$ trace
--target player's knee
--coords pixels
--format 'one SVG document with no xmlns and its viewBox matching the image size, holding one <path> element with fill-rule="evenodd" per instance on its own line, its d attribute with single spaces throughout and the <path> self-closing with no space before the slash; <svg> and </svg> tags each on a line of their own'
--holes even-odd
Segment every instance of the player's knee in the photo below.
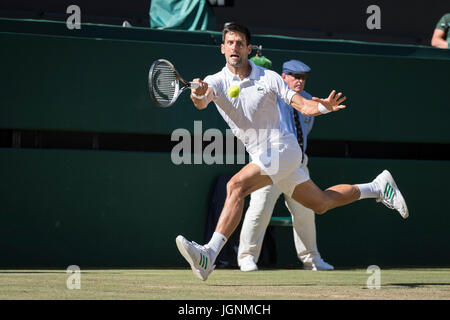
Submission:
<svg viewBox="0 0 450 320">
<path fill-rule="evenodd" d="M 228 197 L 235 197 L 239 199 L 241 198 L 245 198 L 245 194 L 243 186 L 243 184 L 240 180 L 236 179 L 231 179 L 227 184 L 227 193 Z"/>
<path fill-rule="evenodd" d="M 318 207 L 317 209 L 313 209 L 313 210 L 316 214 L 321 215 L 327 212 L 329 210 L 326 207 L 322 206 Z"/>
<path fill-rule="evenodd" d="M 322 192 L 320 197 L 317 197 L 312 201 L 308 207 L 316 213 L 316 214 L 321 215 L 327 212 L 332 206 L 332 199 L 327 193 L 323 192 Z"/>
<path fill-rule="evenodd" d="M 327 204 L 322 202 L 323 203 L 317 203 L 310 207 L 316 214 L 321 215 L 327 212 L 328 210 L 328 208 Z"/>
</svg>

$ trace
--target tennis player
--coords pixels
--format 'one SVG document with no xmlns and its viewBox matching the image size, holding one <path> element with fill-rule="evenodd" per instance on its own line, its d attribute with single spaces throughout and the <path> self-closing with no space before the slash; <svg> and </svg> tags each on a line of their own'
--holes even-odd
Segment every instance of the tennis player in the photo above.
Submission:
<svg viewBox="0 0 450 320">
<path fill-rule="evenodd" d="M 317 116 L 331 112 L 337 112 L 346 107 L 341 104 L 347 98 L 333 90 L 326 99 L 315 98 L 307 100 L 289 88 L 280 75 L 273 71 L 256 66 L 248 57 L 252 50 L 250 32 L 246 27 L 235 23 L 226 24 L 222 34 L 221 52 L 225 55 L 226 65 L 221 71 L 202 80 L 198 78 L 193 80 L 199 83 L 199 87 L 191 91 L 191 98 L 196 108 L 200 110 L 205 109 L 210 102 L 214 102 L 219 112 L 235 134 L 243 143 L 251 157 L 252 161 L 241 169 L 228 183 L 225 203 L 212 238 L 206 245 L 200 245 L 179 235 L 175 241 L 180 252 L 190 265 L 196 277 L 204 281 L 214 269 L 216 257 L 241 220 L 245 197 L 254 191 L 270 184 L 275 184 L 283 192 L 304 206 L 311 209 L 318 214 L 323 214 L 331 209 L 349 204 L 361 199 L 372 198 L 399 212 L 404 219 L 408 217 L 407 205 L 391 174 L 386 169 L 371 182 L 357 185 L 342 184 L 333 186 L 323 191 L 317 186 L 301 168 L 302 152 L 294 134 L 285 133 L 280 125 L 280 115 L 276 104 L 277 96 L 306 116 Z M 235 85 L 240 88 L 239 96 L 235 97 L 228 95 L 228 88 Z"/>
</svg>

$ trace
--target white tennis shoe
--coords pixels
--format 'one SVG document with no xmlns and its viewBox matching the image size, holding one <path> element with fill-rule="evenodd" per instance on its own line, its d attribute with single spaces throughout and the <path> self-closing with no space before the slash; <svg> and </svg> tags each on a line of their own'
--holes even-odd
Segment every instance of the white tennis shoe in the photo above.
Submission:
<svg viewBox="0 0 450 320">
<path fill-rule="evenodd" d="M 319 258 L 315 258 L 312 263 L 304 263 L 304 270 L 321 271 L 329 271 L 334 270 L 334 266 L 326 262 L 320 257 Z"/>
<path fill-rule="evenodd" d="M 176 242 L 178 249 L 182 255 L 190 265 L 193 272 L 195 276 L 204 281 L 208 278 L 209 274 L 213 271 L 215 267 L 212 263 L 208 250 L 204 247 L 194 242 L 190 242 L 185 238 L 180 235 L 176 237 Z"/>
<path fill-rule="evenodd" d="M 239 261 L 240 270 L 244 272 L 246 272 L 257 271 L 258 269 L 257 265 L 254 261 L 254 258 L 251 256 L 246 256 L 246 257 Z"/>
<path fill-rule="evenodd" d="M 377 183 L 380 188 L 380 197 L 376 201 L 381 202 L 386 206 L 391 209 L 397 210 L 404 219 L 408 218 L 409 212 L 405 201 L 390 172 L 385 170 L 375 178 L 373 182 Z"/>
</svg>

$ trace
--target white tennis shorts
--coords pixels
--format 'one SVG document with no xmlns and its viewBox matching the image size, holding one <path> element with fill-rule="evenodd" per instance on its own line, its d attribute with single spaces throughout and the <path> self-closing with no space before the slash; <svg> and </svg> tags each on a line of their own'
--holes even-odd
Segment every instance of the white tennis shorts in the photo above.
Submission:
<svg viewBox="0 0 450 320">
<path fill-rule="evenodd" d="M 302 152 L 294 135 L 290 134 L 291 135 L 282 136 L 274 142 L 269 143 L 265 151 L 261 151 L 254 154 L 250 154 L 251 162 L 257 165 L 261 168 L 262 174 L 266 174 L 271 178 L 272 182 L 280 188 L 282 192 L 290 196 L 291 196 L 296 186 L 310 179 L 308 172 L 301 168 Z"/>
</svg>

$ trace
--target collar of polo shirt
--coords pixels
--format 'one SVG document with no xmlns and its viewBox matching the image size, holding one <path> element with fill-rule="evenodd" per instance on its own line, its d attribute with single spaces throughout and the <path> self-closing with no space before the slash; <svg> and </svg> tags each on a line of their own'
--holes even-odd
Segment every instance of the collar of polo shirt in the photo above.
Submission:
<svg viewBox="0 0 450 320">
<path fill-rule="evenodd" d="M 256 66 L 253 61 L 249 60 L 248 59 L 249 65 L 250 63 L 252 69 L 250 74 L 249 75 L 249 76 L 242 80 L 240 79 L 239 75 L 233 73 L 229 70 L 227 66 L 225 66 L 225 71 L 227 75 L 231 78 L 233 82 L 238 82 L 242 84 L 248 82 L 246 81 L 254 80 L 258 79 L 259 75 L 259 70 Z"/>
</svg>

